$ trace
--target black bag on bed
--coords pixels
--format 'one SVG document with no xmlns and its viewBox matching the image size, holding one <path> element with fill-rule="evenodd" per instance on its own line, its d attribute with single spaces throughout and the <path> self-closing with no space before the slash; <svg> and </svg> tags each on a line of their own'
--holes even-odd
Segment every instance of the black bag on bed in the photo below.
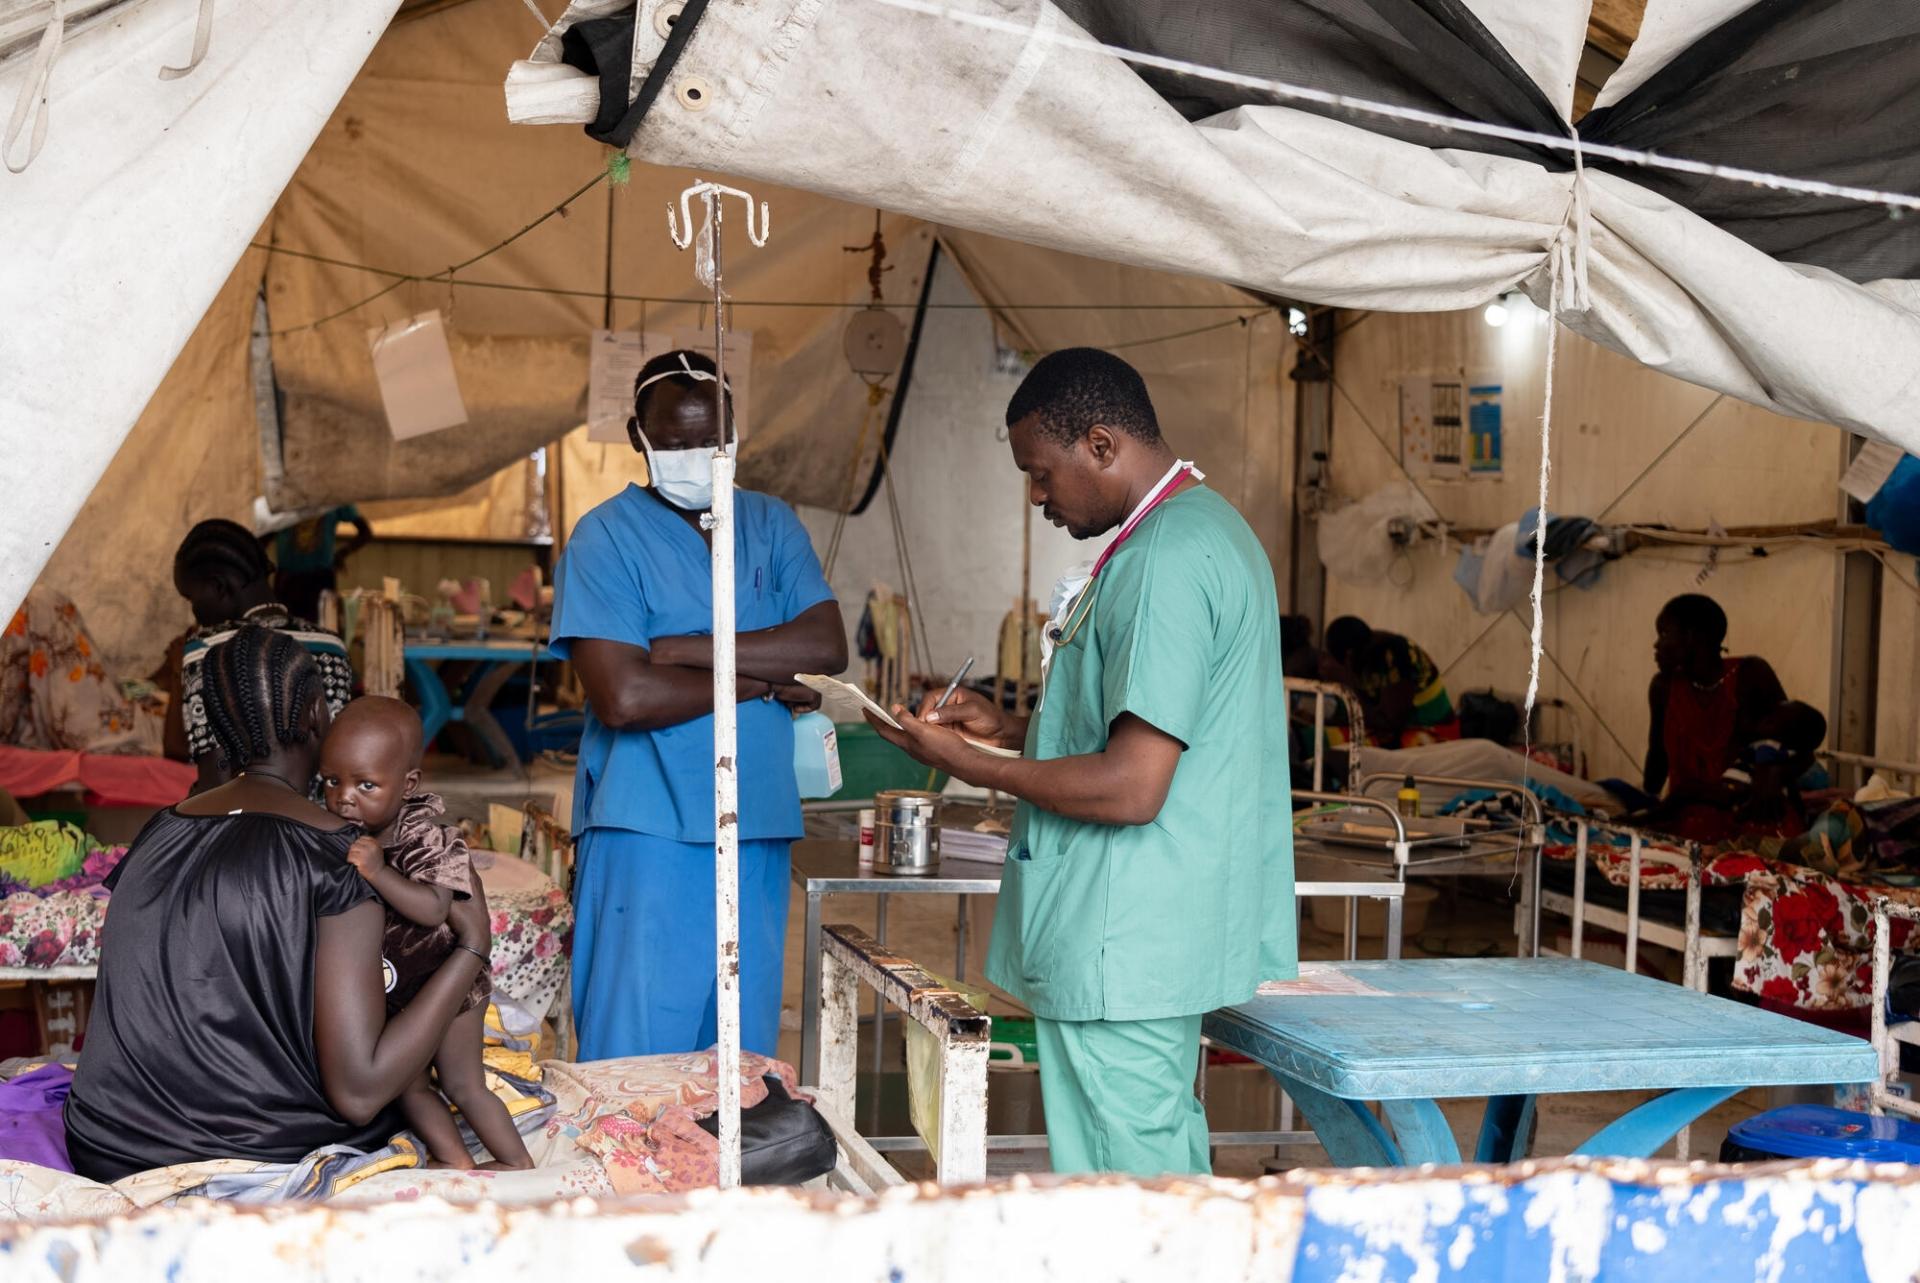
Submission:
<svg viewBox="0 0 1920 1283">
<path fill-rule="evenodd" d="M 1459 701 L 1458 710 L 1462 738 L 1489 740 L 1499 745 L 1510 746 L 1519 742 L 1523 715 L 1520 707 L 1489 690 L 1482 692 L 1477 691 L 1464 693 Z"/>
<path fill-rule="evenodd" d="M 742 1184 L 750 1186 L 768 1185 L 795 1186 L 833 1171 L 838 1157 L 837 1143 L 824 1119 L 808 1103 L 790 1098 L 778 1077 L 768 1076 L 763 1080 L 770 1090 L 767 1099 L 741 1112 Z M 710 1134 L 718 1135 L 718 1114 L 699 1119 L 699 1126 Z"/>
</svg>

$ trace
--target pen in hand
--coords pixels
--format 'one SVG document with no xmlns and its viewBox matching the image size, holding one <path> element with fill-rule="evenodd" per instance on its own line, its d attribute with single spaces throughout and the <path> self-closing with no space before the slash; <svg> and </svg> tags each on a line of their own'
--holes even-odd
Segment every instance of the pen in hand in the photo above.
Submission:
<svg viewBox="0 0 1920 1283">
<path fill-rule="evenodd" d="M 944 707 L 954 694 L 958 686 L 965 678 L 975 663 L 974 655 L 969 655 L 961 667 L 947 686 L 935 706 L 935 710 Z"/>
</svg>

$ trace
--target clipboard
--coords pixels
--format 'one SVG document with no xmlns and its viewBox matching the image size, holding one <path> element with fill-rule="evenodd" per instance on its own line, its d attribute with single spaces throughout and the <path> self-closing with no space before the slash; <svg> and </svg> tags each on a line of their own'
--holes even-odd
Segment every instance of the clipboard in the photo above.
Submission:
<svg viewBox="0 0 1920 1283">
<path fill-rule="evenodd" d="M 795 681 L 825 696 L 834 696 L 853 699 L 885 724 L 895 730 L 903 729 L 898 721 L 890 712 L 875 701 L 860 687 L 833 677 L 817 674 L 796 674 Z M 963 739 L 971 746 L 986 754 L 1007 758 L 1019 758 L 1024 755 L 1019 751 L 985 743 L 963 735 Z"/>
</svg>

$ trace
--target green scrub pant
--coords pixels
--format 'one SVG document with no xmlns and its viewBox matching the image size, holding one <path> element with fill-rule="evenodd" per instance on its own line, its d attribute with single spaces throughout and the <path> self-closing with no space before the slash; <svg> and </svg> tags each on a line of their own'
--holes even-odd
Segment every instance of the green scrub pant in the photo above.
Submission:
<svg viewBox="0 0 1920 1283">
<path fill-rule="evenodd" d="M 1052 1168 L 1055 1173 L 1122 1173 L 1140 1177 L 1210 1173 L 1208 1130 L 1204 1110 L 1194 1092 L 1202 1015 L 1130 1022 L 1036 1020 L 1039 1067 Z"/>
</svg>

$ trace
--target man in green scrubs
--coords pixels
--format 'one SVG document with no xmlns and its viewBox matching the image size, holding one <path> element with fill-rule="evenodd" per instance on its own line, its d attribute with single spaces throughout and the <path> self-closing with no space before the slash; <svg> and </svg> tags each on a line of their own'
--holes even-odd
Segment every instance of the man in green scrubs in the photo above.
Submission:
<svg viewBox="0 0 1920 1283">
<path fill-rule="evenodd" d="M 1028 477 L 1030 501 L 1080 540 L 1108 536 L 1099 563 L 1058 590 L 1042 699 L 1031 719 L 1015 718 L 980 696 L 962 693 L 936 712 L 930 696 L 917 717 L 896 708 L 903 730 L 877 729 L 924 763 L 1019 799 L 987 965 L 988 978 L 1034 1011 L 1051 1160 L 1056 1172 L 1205 1173 L 1209 1168 L 1206 1116 L 1194 1093 L 1203 1014 L 1250 998 L 1259 982 L 1297 974 L 1290 805 L 1278 609 L 1271 564 L 1244 519 L 1166 446 L 1141 376 L 1118 357 L 1093 349 L 1068 349 L 1040 360 L 1011 400 L 1006 415 L 1014 461 Z M 1025 751 L 1017 760 L 982 753 L 967 738 Z"/>
</svg>

